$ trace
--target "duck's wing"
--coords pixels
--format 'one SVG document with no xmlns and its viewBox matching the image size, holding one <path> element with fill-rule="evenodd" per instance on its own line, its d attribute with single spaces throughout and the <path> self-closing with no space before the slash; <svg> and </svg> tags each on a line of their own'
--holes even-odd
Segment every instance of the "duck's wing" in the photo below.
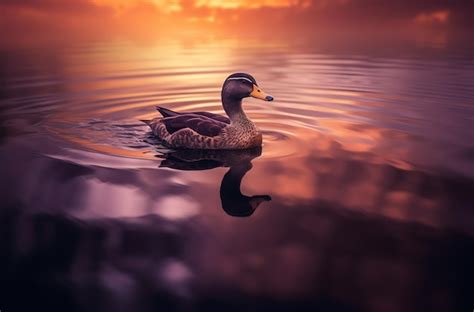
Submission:
<svg viewBox="0 0 474 312">
<path fill-rule="evenodd" d="M 167 131 L 172 134 L 182 129 L 188 128 L 193 130 L 201 135 L 211 137 L 218 136 L 222 131 L 228 124 L 205 116 L 192 113 L 188 114 L 180 114 L 176 116 L 166 117 L 162 119 L 162 123 L 166 126 Z"/>
<path fill-rule="evenodd" d="M 163 107 L 157 106 L 156 108 L 163 116 L 164 117 L 171 117 L 183 115 L 194 114 L 206 117 L 222 122 L 229 124 L 230 124 L 230 119 L 224 116 L 218 114 L 214 114 L 209 112 L 190 112 L 192 113 L 187 112 L 183 113 L 177 112 L 174 111 Z"/>
<path fill-rule="evenodd" d="M 230 119 L 227 117 L 221 115 L 208 112 L 194 112 L 194 114 L 201 115 L 218 121 L 221 122 L 228 124 L 230 124 Z"/>
</svg>

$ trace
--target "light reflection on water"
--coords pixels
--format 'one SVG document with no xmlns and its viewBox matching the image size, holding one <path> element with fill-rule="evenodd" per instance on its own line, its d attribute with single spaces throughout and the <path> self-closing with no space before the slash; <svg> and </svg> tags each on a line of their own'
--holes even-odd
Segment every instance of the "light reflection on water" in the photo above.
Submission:
<svg viewBox="0 0 474 312">
<path fill-rule="evenodd" d="M 124 309 L 152 309 L 157 307 L 217 309 L 233 304 L 243 309 L 304 306 L 344 310 L 380 310 L 393 306 L 395 310 L 414 311 L 428 303 L 432 311 L 466 307 L 468 302 L 466 281 L 472 281 L 473 239 L 472 189 L 474 176 L 472 132 L 474 64 L 468 51 L 425 49 L 402 56 L 326 50 L 311 42 L 297 47 L 286 42 L 265 43 L 230 40 L 184 43 L 178 40 L 142 47 L 126 42 L 79 44 L 52 50 L 7 50 L 2 73 L 2 102 L 0 113 L 2 228 L 6 229 L 1 243 L 8 256 L 2 259 L 3 277 L 14 286 L 1 292 L 11 294 L 10 306 L 22 291 L 41 303 L 60 288 L 64 296 L 57 304 L 65 308 L 78 304 L 99 310 Z M 249 71 L 276 100 L 271 103 L 248 99 L 243 108 L 264 133 L 264 144 L 261 154 L 177 155 L 156 143 L 141 120 L 156 117 L 155 104 L 180 111 L 204 110 L 222 114 L 220 87 L 227 74 L 237 71 Z M 102 304 L 91 302 L 92 289 L 98 290 Z M 35 285 L 49 285 L 35 293 Z M 459 283 L 450 281 L 453 275 L 461 279 Z"/>
</svg>

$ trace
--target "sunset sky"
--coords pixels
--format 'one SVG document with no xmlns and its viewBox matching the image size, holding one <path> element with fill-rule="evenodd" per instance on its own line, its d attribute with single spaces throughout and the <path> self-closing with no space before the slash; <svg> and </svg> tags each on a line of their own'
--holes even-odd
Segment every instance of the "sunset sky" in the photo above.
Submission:
<svg viewBox="0 0 474 312">
<path fill-rule="evenodd" d="M 209 32 L 225 31 L 234 35 L 248 35 L 254 32 L 283 32 L 304 30 L 308 33 L 325 31 L 364 30 L 376 31 L 389 28 L 393 30 L 432 29 L 467 31 L 472 28 L 472 18 L 473 2 L 468 0 L 396 1 L 356 0 L 230 0 L 226 1 L 212 0 L 77 0 L 73 1 L 55 0 L 3 0 L 0 4 L 0 33 L 5 41 L 35 34 L 59 35 L 72 34 L 95 35 L 117 33 L 139 34 L 174 33 L 178 31 L 203 29 Z"/>
</svg>

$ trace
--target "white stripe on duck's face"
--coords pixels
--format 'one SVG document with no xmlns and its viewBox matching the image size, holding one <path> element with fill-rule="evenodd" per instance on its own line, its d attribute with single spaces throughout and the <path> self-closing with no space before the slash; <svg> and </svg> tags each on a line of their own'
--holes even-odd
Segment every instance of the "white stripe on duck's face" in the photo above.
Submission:
<svg viewBox="0 0 474 312">
<path fill-rule="evenodd" d="M 226 79 L 229 80 L 245 80 L 251 83 L 252 85 L 253 83 L 253 81 L 248 78 L 244 77 L 233 77 Z"/>
</svg>

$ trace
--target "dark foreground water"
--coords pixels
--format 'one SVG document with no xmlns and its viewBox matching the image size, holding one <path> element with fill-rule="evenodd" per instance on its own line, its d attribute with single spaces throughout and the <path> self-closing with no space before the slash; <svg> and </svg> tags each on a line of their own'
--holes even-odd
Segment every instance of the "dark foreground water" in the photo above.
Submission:
<svg viewBox="0 0 474 312">
<path fill-rule="evenodd" d="M 440 41 L 362 45 L 322 43 L 315 38 L 307 42 L 220 39 L 170 40 L 147 44 L 118 41 L 69 44 L 31 48 L 2 47 L 0 51 L 0 311 L 188 311 L 199 310 L 238 311 L 288 310 L 359 311 L 471 311 L 474 307 L 474 131 L 474 63 L 470 44 Z M 204 153 L 174 152 L 159 146 L 139 120 L 156 116 L 155 104 L 181 111 L 202 110 L 221 112 L 220 87 L 227 74 L 242 70 L 254 75 L 263 89 L 277 99 L 271 103 L 248 99 L 243 107 L 265 134 L 262 150 Z"/>
</svg>

